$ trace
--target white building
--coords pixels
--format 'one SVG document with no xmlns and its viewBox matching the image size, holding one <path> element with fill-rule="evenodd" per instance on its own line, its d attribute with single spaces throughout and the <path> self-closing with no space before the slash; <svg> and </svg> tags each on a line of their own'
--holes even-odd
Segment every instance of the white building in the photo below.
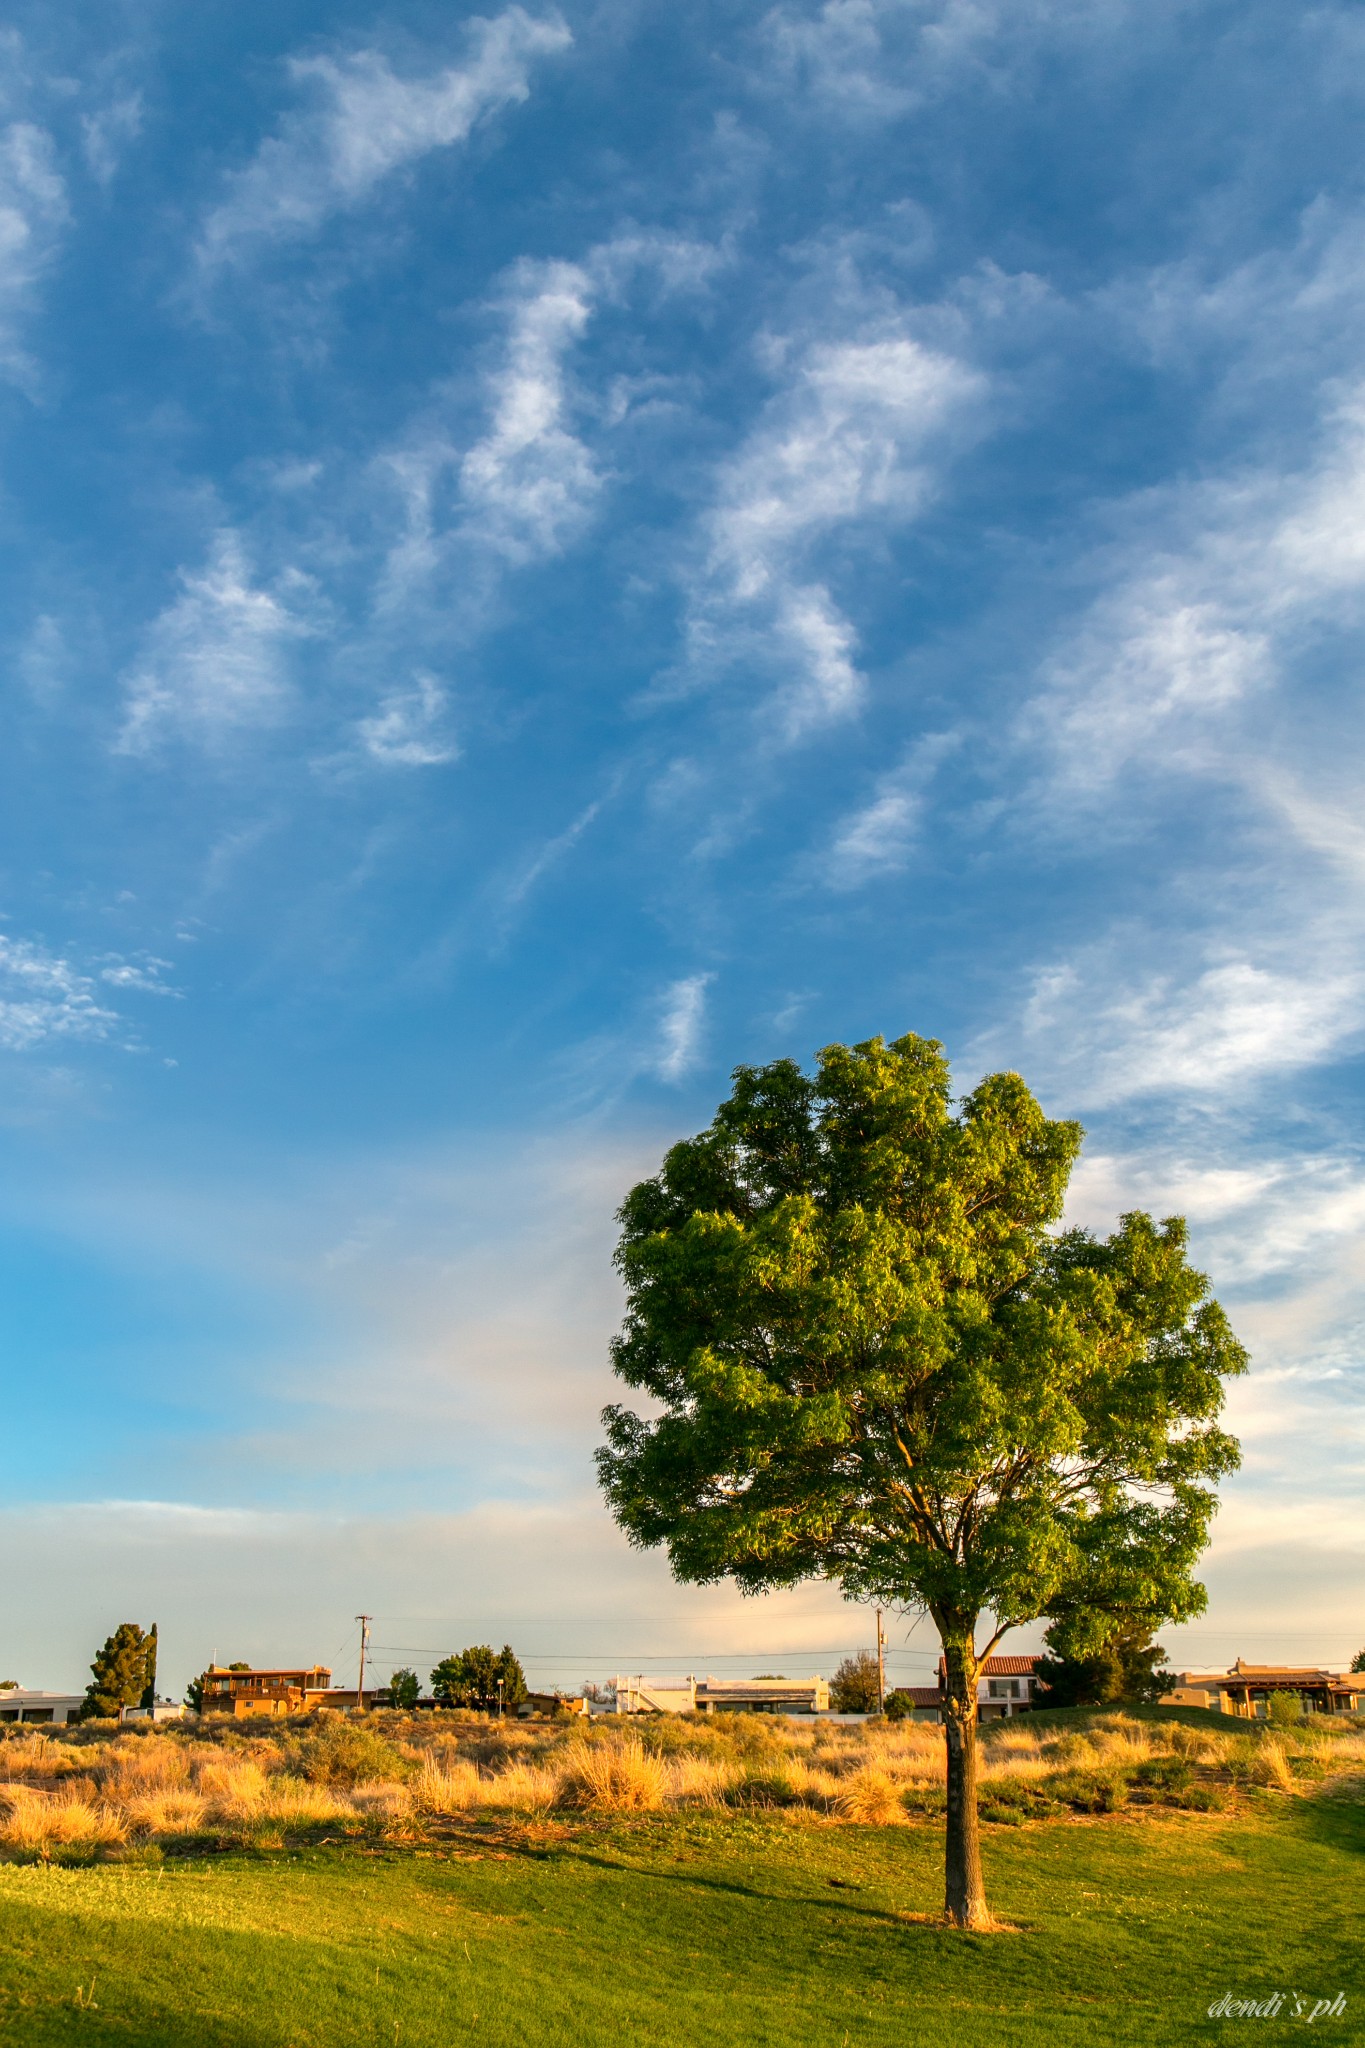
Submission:
<svg viewBox="0 0 1365 2048">
<path fill-rule="evenodd" d="M 989 1656 L 981 1667 L 978 1682 L 978 1713 L 981 1720 L 1003 1719 L 1028 1710 L 1035 1702 L 1035 1694 L 1042 1690 L 1035 1671 L 1040 1659 L 1037 1654 Z M 946 1663 L 939 1657 L 939 1691 L 946 1695 Z"/>
<path fill-rule="evenodd" d="M 614 1691 L 616 1713 L 667 1712 L 675 1713 L 762 1712 L 796 1714 L 828 1713 L 830 1706 L 829 1683 L 824 1678 L 731 1680 L 684 1678 L 657 1679 L 650 1677 L 617 1675 Z"/>
<path fill-rule="evenodd" d="M 77 1719 L 85 1703 L 85 1694 L 67 1695 L 26 1688 L 0 1688 L 0 1722 L 63 1724 Z"/>
</svg>

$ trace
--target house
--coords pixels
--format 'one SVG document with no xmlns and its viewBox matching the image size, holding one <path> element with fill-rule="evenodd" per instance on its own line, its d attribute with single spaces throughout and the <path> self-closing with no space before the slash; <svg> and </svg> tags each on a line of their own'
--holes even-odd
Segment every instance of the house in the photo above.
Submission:
<svg viewBox="0 0 1365 2048">
<path fill-rule="evenodd" d="M 6 1688 L 0 1691 L 0 1722 L 63 1724 L 77 1720 L 85 1705 L 85 1693 L 68 1695 L 27 1688 Z"/>
<path fill-rule="evenodd" d="M 119 1720 L 121 1725 L 136 1724 L 145 1722 L 154 1725 L 182 1719 L 185 1711 L 184 1704 L 157 1700 L 151 1707 L 135 1706 L 125 1706 L 120 1709 Z"/>
<path fill-rule="evenodd" d="M 1268 1696 L 1273 1692 L 1297 1693 L 1305 1710 L 1323 1713 L 1356 1713 L 1365 1702 L 1365 1674 L 1340 1674 L 1317 1668 L 1251 1664 L 1239 1658 L 1227 1671 L 1218 1673 L 1179 1672 L 1176 1688 L 1161 1697 L 1161 1705 L 1192 1705 L 1244 1718 L 1265 1718 Z"/>
<path fill-rule="evenodd" d="M 237 1717 L 259 1714 L 284 1715 L 308 1711 L 321 1704 L 331 1690 L 331 1668 L 318 1666 L 292 1669 L 234 1669 L 211 1664 L 202 1677 L 203 1697 L 202 1713 L 230 1713 Z M 340 1694 L 335 1704 L 348 1704 Z"/>
<path fill-rule="evenodd" d="M 941 1724 L 943 1716 L 943 1694 L 937 1686 L 909 1686 L 894 1688 L 895 1701 L 888 1694 L 888 1712 L 894 1712 L 897 1702 L 907 1709 L 902 1718 L 924 1723 Z"/>
<path fill-rule="evenodd" d="M 746 1681 L 686 1678 L 664 1679 L 618 1676 L 615 1682 L 615 1712 L 620 1713 L 661 1712 L 687 1713 L 742 1712 L 772 1712 L 792 1714 L 828 1713 L 830 1706 L 829 1681 L 817 1676 L 804 1679 L 757 1679 Z"/>
<path fill-rule="evenodd" d="M 978 1714 L 981 1721 L 1003 1719 L 1029 1710 L 1035 1703 L 1041 1705 L 1042 1685 L 1036 1674 L 1041 1657 L 1035 1654 L 990 1656 L 982 1664 L 978 1678 Z M 938 1671 L 940 1695 L 947 1695 L 946 1660 L 940 1655 Z"/>
</svg>

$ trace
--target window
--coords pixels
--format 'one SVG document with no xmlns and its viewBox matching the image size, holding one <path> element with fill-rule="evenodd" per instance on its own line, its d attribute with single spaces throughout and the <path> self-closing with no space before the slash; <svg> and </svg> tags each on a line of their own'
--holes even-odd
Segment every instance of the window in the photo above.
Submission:
<svg viewBox="0 0 1365 2048">
<path fill-rule="evenodd" d="M 1002 1699 L 1018 1699 L 1020 1695 L 1019 1681 L 1015 1680 L 989 1679 L 988 1684 L 988 1697 L 993 1700 Z"/>
</svg>

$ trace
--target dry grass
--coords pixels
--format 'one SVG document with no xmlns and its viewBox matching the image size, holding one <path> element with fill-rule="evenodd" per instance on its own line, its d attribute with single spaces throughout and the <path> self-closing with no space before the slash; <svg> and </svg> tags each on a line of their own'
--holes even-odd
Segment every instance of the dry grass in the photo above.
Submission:
<svg viewBox="0 0 1365 2048">
<path fill-rule="evenodd" d="M 473 1716 L 386 1716 L 359 1725 L 340 1719 L 243 1731 L 241 1724 L 206 1722 L 167 1733 L 9 1732 L 0 1741 L 0 1855 L 85 1856 L 192 1838 L 263 1844 L 336 1832 L 402 1836 L 480 1814 L 541 1816 L 556 1811 L 631 1815 L 678 1809 L 773 1808 L 838 1823 L 894 1826 L 943 1809 L 944 1754 L 941 1730 L 916 1723 L 849 1725 L 749 1717 L 497 1725 Z M 1096 1814 L 1154 1806 L 1209 1807 L 1252 1788 L 1302 1797 L 1327 1781 L 1336 1795 L 1357 1797 L 1365 1780 L 1365 1727 L 1311 1722 L 1272 1731 L 1210 1718 L 1206 1727 L 1105 1713 L 1071 1723 L 1013 1721 L 982 1728 L 980 1767 L 982 1812 L 989 1821 L 1016 1822 L 1068 1810 Z"/>
</svg>

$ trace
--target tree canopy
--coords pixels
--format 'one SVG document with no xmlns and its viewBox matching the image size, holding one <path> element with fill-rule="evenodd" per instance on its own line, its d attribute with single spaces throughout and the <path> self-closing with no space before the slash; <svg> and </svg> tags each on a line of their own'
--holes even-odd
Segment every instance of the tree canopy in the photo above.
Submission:
<svg viewBox="0 0 1365 2048">
<path fill-rule="evenodd" d="M 495 1713 L 500 1706 L 512 1706 L 527 1697 L 524 1671 L 509 1644 L 497 1653 L 488 1645 L 470 1647 L 442 1660 L 430 1674 L 432 1694 L 441 1705 Z"/>
<path fill-rule="evenodd" d="M 1035 1673 L 1043 1688 L 1036 1704 L 1045 1707 L 1104 1705 L 1121 1701 L 1152 1703 L 1175 1684 L 1174 1674 L 1163 1667 L 1164 1649 L 1151 1641 L 1151 1628 L 1145 1623 L 1123 1623 L 1106 1641 L 1082 1654 L 1071 1654 L 1065 1649 L 1066 1633 L 1054 1628 L 1045 1637 L 1050 1653 L 1040 1660 Z"/>
<path fill-rule="evenodd" d="M 82 1712 L 85 1717 L 115 1718 L 122 1707 L 144 1703 L 148 1690 L 155 1683 L 156 1631 L 146 1634 L 138 1623 L 124 1623 L 119 1626 L 97 1653 L 91 1665 L 92 1679 L 86 1693 Z"/>
<path fill-rule="evenodd" d="M 1059 1226 L 1081 1126 L 1048 1118 L 1018 1074 L 992 1074 L 954 1105 L 947 1062 L 937 1042 L 913 1036 L 825 1048 L 809 1077 L 791 1060 L 740 1068 L 708 1131 L 670 1148 L 661 1170 L 626 1196 L 616 1259 L 628 1292 L 624 1326 L 612 1349 L 615 1373 L 652 1402 L 652 1413 L 609 1407 L 598 1472 L 613 1513 L 636 1544 L 666 1546 L 677 1577 L 764 1590 L 822 1574 L 850 1595 L 932 1615 L 945 1648 L 949 1767 L 948 1916 L 972 1925 L 987 1918 L 975 1846 L 975 1688 L 981 1661 L 1008 1628 L 1042 1615 L 1068 1618 L 1072 1653 L 1099 1646 L 1125 1619 L 1159 1624 L 1201 1611 L 1204 1594 L 1191 1576 L 1215 1507 L 1214 1482 L 1237 1463 L 1237 1445 L 1218 1425 L 1223 1377 L 1246 1360 L 1203 1276 L 1188 1266 L 1184 1222 L 1131 1212 L 1109 1238 Z"/>
</svg>

